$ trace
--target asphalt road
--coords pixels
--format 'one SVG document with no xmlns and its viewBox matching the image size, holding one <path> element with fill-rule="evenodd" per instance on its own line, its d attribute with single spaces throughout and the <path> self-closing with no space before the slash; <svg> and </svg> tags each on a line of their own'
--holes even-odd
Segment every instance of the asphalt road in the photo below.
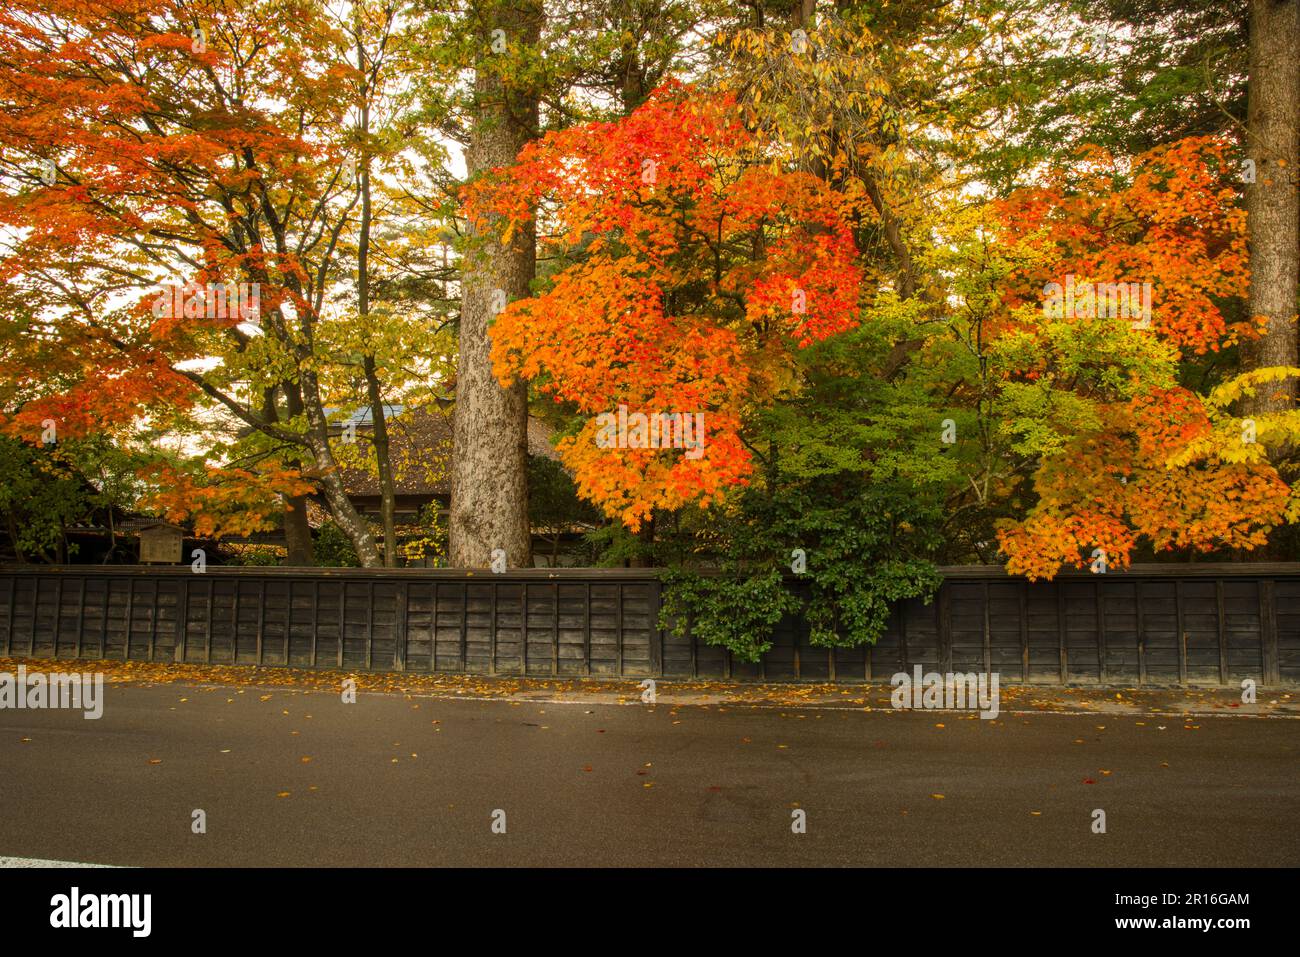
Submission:
<svg viewBox="0 0 1300 957">
<path fill-rule="evenodd" d="M 1232 866 L 1296 866 L 1300 856 L 1300 720 L 1200 717 L 1190 729 L 1179 716 L 1009 715 L 993 722 L 947 713 L 470 701 L 362 693 L 354 705 L 331 693 L 276 689 L 109 685 L 102 719 L 86 721 L 79 712 L 0 710 L 0 856 L 119 865 L 485 865 Z M 806 833 L 792 833 L 795 808 L 806 813 Z M 206 834 L 191 830 L 196 808 L 206 813 Z M 1093 833 L 1094 809 L 1105 811 L 1106 833 Z M 492 832 L 496 810 L 505 811 L 505 834 Z"/>
</svg>

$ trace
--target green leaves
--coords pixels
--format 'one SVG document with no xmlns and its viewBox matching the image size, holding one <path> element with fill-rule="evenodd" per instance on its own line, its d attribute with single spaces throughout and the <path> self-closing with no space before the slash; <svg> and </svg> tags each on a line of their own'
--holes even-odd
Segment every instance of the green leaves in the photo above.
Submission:
<svg viewBox="0 0 1300 957">
<path fill-rule="evenodd" d="M 873 372 L 891 351 L 892 339 L 866 327 L 810 348 L 801 357 L 802 389 L 754 418 L 754 446 L 763 458 L 762 480 L 741 492 L 732 508 L 708 517 L 707 527 L 694 538 L 719 559 L 705 567 L 686 555 L 668 577 L 665 627 L 690 630 L 704 641 L 725 646 L 741 660 L 757 660 L 783 616 L 801 616 L 809 622 L 809 641 L 821 647 L 851 647 L 873 642 L 885 631 L 892 604 L 904 599 L 929 596 L 940 582 L 934 558 L 940 548 L 948 491 L 961 480 L 951 449 L 940 441 L 938 402 L 922 385 L 886 382 Z"/>
</svg>

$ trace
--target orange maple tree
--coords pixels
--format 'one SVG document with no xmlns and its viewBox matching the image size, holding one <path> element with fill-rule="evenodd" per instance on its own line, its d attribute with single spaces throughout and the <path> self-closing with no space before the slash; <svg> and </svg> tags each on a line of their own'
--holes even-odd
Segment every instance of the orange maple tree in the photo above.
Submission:
<svg viewBox="0 0 1300 957">
<path fill-rule="evenodd" d="M 1216 350 L 1258 332 L 1258 324 L 1228 321 L 1220 307 L 1221 301 L 1245 294 L 1248 272 L 1244 210 L 1239 206 L 1231 144 L 1212 137 L 1188 137 L 1122 162 L 1099 148 L 1083 150 L 1076 164 L 1050 171 L 1041 186 L 1018 191 L 994 205 L 1001 225 L 999 239 L 1034 252 L 1033 263 L 1013 276 L 1005 293 L 1008 306 L 1041 302 L 1044 285 L 1071 277 L 1094 284 L 1140 281 L 1152 285 L 1150 327 L 1163 339 L 1195 354 Z"/>
<path fill-rule="evenodd" d="M 61 439 L 108 431 L 128 440 L 143 422 L 165 422 L 206 398 L 265 439 L 267 463 L 221 478 L 193 466 L 182 482 L 141 475 L 156 487 L 155 504 L 173 514 L 202 512 L 199 502 L 232 495 L 264 519 L 274 497 L 304 490 L 296 461 L 331 469 L 313 331 L 338 234 L 332 227 L 351 190 L 339 162 L 339 139 L 350 104 L 345 46 L 328 13 L 315 4 L 211 1 L 199 6 L 176 0 L 44 3 L 16 0 L 0 12 L 0 146 L 4 150 L 0 171 L 0 431 L 38 443 L 51 421 Z M 210 309 L 198 290 L 248 288 L 257 285 L 260 310 L 252 328 L 230 308 Z M 241 525 L 232 508 L 223 508 L 227 528 Z M 305 411 L 312 428 L 286 420 Z M 173 286 L 188 290 L 167 309 Z M 340 489 L 331 508 L 349 508 Z M 276 413 L 277 389 L 287 410 Z"/>
<path fill-rule="evenodd" d="M 747 413 L 785 389 L 790 353 L 857 325 L 861 273 L 843 198 L 815 176 L 774 166 L 754 136 L 739 124 L 733 100 L 670 84 L 619 122 L 586 124 L 551 134 L 525 148 L 514 167 L 473 184 L 466 197 L 469 216 L 495 219 L 504 238 L 535 215 L 545 233 L 544 251 L 560 259 L 560 267 L 536 296 L 508 304 L 492 326 L 494 368 L 500 380 L 531 379 L 541 391 L 593 418 L 559 447 L 582 493 L 635 531 L 655 507 L 706 506 L 731 487 L 746 485 L 754 464 L 743 437 Z M 702 449 L 632 447 L 599 442 L 602 415 L 621 407 L 645 414 L 702 414 L 706 434 Z"/>
<path fill-rule="evenodd" d="M 1038 500 L 1023 519 L 1007 524 L 998 537 L 1010 571 L 1050 578 L 1061 565 L 1123 568 L 1143 537 L 1157 550 L 1251 548 L 1264 544 L 1271 529 L 1287 520 L 1291 490 L 1265 456 L 1188 456 L 1179 454 L 1211 433 L 1205 398 L 1179 382 L 1179 362 L 1185 355 L 1210 353 L 1259 332 L 1255 322 L 1229 320 L 1227 304 L 1244 296 L 1248 278 L 1244 216 L 1227 173 L 1233 168 L 1229 146 L 1221 141 L 1197 136 L 1137 156 L 1129 169 L 1096 152 L 1070 173 L 1054 172 L 1045 186 L 1017 193 L 997 206 L 1004 241 L 1018 246 L 1026 264 L 1007 277 L 1002 318 L 995 333 L 1017 342 L 1016 357 L 1000 370 L 1009 382 L 1049 382 L 1090 403 L 1094 422 L 1080 427 L 1059 450 L 1042 457 L 1032 485 Z M 1099 283 L 1150 283 L 1150 315 L 1107 315 L 1100 297 L 1073 310 L 1046 316 L 1042 304 L 1048 287 L 1067 276 L 1094 290 Z M 1090 370 L 1091 357 L 1077 350 L 1089 346 L 1115 350 Z"/>
</svg>

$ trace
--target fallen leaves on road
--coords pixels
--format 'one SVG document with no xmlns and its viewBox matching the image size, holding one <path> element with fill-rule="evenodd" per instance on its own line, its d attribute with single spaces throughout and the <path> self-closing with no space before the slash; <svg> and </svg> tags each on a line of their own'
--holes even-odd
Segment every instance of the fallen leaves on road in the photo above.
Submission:
<svg viewBox="0 0 1300 957">
<path fill-rule="evenodd" d="M 104 660 L 94 662 L 109 684 L 155 685 L 185 683 L 211 692 L 230 688 L 226 703 L 234 703 L 234 695 L 255 694 L 265 703 L 275 696 L 268 688 L 338 693 L 344 679 L 354 680 L 357 691 L 510 701 L 515 707 L 534 699 L 594 702 L 591 697 L 636 706 L 640 701 L 639 678 L 486 676 L 450 673 L 372 672 L 299 667 Z M 1182 715 L 1185 730 L 1201 730 L 1194 718 L 1212 713 L 1244 717 L 1300 716 L 1300 703 L 1293 694 L 1280 694 L 1243 707 L 1239 691 L 1229 688 L 1151 688 L 1091 689 L 1002 684 L 1000 693 L 1002 710 L 1009 715 L 1017 711 L 1066 712 L 1090 711 L 1108 717 L 1126 713 Z M 880 711 L 894 717 L 907 714 L 892 709 L 888 687 L 880 683 L 821 683 L 797 684 L 704 679 L 684 680 L 660 679 L 660 705 L 667 705 L 675 718 L 679 706 L 716 707 L 721 714 L 733 706 L 833 707 L 846 711 Z M 0 670 L 13 670 L 19 665 L 42 666 L 46 658 L 0 657 Z M 781 716 L 805 720 L 809 715 L 785 713 Z M 945 720 L 977 720 L 970 714 Z M 980 728 L 997 726 L 991 722 L 976 722 Z M 193 703 L 188 696 L 177 699 L 179 703 Z"/>
</svg>

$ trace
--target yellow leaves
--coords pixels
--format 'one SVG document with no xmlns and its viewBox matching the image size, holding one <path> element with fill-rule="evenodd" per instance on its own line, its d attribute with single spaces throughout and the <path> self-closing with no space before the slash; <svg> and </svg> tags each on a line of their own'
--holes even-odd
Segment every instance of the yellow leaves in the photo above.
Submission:
<svg viewBox="0 0 1300 957">
<path fill-rule="evenodd" d="M 1206 406 L 1215 409 L 1221 409 L 1240 398 L 1255 395 L 1258 386 L 1265 383 L 1281 381 L 1293 377 L 1300 377 L 1300 368 L 1279 366 L 1261 368 L 1245 372 L 1216 387 L 1205 400 Z"/>
<path fill-rule="evenodd" d="M 1233 417 L 1225 411 L 1231 403 L 1257 394 L 1260 386 L 1300 376 L 1300 367 L 1266 367 L 1241 374 L 1215 388 L 1203 401 L 1212 419 L 1213 429 L 1210 433 L 1188 443 L 1170 455 L 1166 462 L 1167 467 L 1179 467 L 1206 460 L 1234 464 L 1266 461 L 1268 447 L 1291 445 L 1300 440 L 1300 411 L 1292 409 L 1276 412 L 1261 413 L 1247 417 Z"/>
<path fill-rule="evenodd" d="M 1293 524 L 1300 523 L 1300 485 L 1293 486 L 1284 508 L 1284 517 L 1287 522 Z"/>
</svg>

